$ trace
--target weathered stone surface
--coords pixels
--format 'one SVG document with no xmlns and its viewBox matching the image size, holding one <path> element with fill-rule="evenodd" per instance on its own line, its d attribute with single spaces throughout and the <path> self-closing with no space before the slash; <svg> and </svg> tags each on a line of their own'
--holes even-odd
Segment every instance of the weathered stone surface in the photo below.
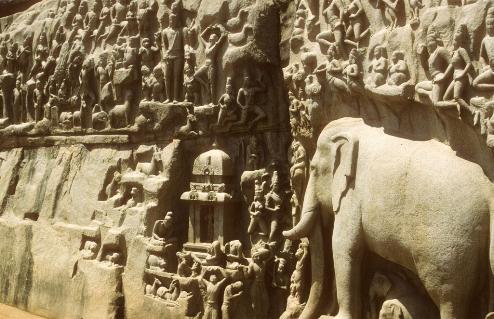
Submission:
<svg viewBox="0 0 494 319">
<path fill-rule="evenodd" d="M 493 188 L 494 2 L 490 0 L 455 1 L 385 0 L 116 0 L 42 0 L 26 9 L 5 17 L 0 5 L 0 152 L 0 302 L 48 318 L 138 318 L 269 319 L 273 318 L 398 319 L 485 319 L 494 317 L 494 297 L 491 286 L 494 236 L 492 230 Z"/>
</svg>

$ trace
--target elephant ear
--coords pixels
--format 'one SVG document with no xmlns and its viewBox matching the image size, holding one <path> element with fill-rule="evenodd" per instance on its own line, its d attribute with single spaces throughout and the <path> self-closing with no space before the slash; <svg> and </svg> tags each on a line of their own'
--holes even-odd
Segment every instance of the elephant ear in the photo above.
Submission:
<svg viewBox="0 0 494 319">
<path fill-rule="evenodd" d="M 346 133 L 336 135 L 331 138 L 331 147 L 330 145 L 333 167 L 332 198 L 332 202 L 334 213 L 338 212 L 340 207 L 341 201 L 345 194 L 351 182 L 354 178 L 356 169 L 358 150 L 358 140 L 351 135 Z"/>
</svg>

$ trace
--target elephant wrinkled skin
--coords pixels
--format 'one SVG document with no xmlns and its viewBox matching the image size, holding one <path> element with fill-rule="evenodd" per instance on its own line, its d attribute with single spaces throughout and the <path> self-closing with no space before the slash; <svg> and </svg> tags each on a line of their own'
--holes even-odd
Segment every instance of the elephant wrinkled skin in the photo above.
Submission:
<svg viewBox="0 0 494 319">
<path fill-rule="evenodd" d="M 333 214 L 331 247 L 333 256 L 338 307 L 337 319 L 359 319 L 362 313 L 361 292 L 361 276 L 362 258 L 364 251 L 372 252 L 415 273 L 439 310 L 441 319 L 465 319 L 469 317 L 470 305 L 489 276 L 487 264 L 489 260 L 493 268 L 493 248 L 489 231 L 493 185 L 483 172 L 480 166 L 460 158 L 447 146 L 436 141 L 413 141 L 385 134 L 382 129 L 368 126 L 360 119 L 343 118 L 328 124 L 319 137 L 316 152 L 312 160 L 310 176 L 305 196 L 301 221 L 292 229 L 283 233 L 290 239 L 309 238 L 312 264 L 312 286 L 307 306 L 300 318 L 313 318 L 320 313 L 324 276 L 324 253 L 330 250 L 323 242 L 323 232 L 327 230 L 320 221 Z"/>
</svg>

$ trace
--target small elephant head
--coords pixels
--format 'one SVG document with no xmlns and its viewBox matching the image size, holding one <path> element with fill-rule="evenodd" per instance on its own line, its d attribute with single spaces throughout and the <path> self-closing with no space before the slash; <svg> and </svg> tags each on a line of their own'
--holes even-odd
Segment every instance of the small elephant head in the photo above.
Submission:
<svg viewBox="0 0 494 319">
<path fill-rule="evenodd" d="M 381 309 L 379 313 L 379 319 L 404 319 L 404 312 L 403 310 L 400 302 L 396 300 L 388 300 L 383 303 L 383 304 Z"/>
</svg>

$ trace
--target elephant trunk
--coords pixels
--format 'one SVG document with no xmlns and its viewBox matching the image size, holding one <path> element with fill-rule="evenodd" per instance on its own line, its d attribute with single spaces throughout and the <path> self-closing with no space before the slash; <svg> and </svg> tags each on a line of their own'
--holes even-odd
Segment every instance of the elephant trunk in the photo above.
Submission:
<svg viewBox="0 0 494 319">
<path fill-rule="evenodd" d="M 310 180 L 305 193 L 302 214 L 300 221 L 291 229 L 283 232 L 283 235 L 287 238 L 291 240 L 297 240 L 305 237 L 309 237 L 313 229 L 318 216 L 318 206 L 317 202 L 314 197 L 314 191 Z"/>
</svg>

